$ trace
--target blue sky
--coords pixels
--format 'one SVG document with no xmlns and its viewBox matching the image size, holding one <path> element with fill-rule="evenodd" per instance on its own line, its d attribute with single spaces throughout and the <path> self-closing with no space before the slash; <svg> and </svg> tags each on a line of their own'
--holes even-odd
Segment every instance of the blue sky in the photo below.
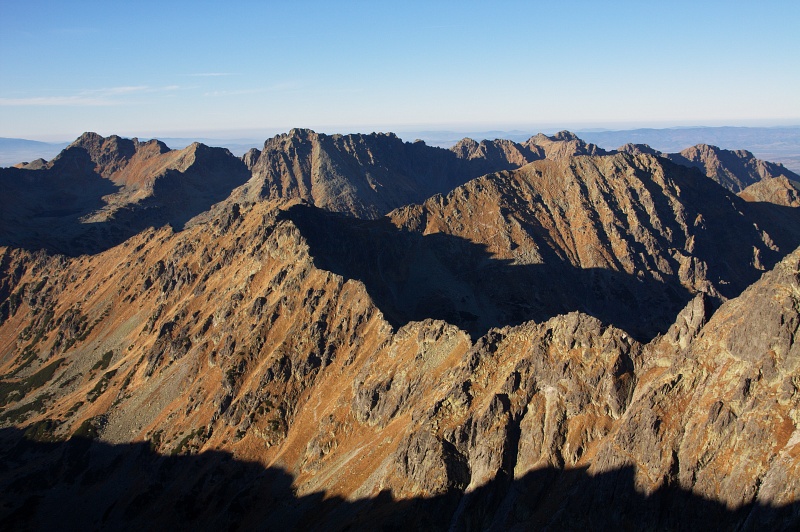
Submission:
<svg viewBox="0 0 800 532">
<path fill-rule="evenodd" d="M 131 136 L 250 136 L 306 127 L 328 132 L 419 129 L 546 129 L 603 127 L 614 129 L 635 126 L 800 124 L 800 1 L 656 1 L 460 2 L 438 1 L 367 2 L 325 1 L 241 2 L 167 1 L 156 2 L 0 0 L 0 136 L 67 141 L 87 130 Z"/>
</svg>

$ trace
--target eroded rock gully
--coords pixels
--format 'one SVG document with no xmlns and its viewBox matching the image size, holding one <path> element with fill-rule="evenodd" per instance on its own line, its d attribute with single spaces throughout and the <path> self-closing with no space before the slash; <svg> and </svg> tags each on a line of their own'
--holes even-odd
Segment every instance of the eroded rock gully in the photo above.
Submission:
<svg viewBox="0 0 800 532">
<path fill-rule="evenodd" d="M 540 155 L 555 146 L 461 143 L 462 158 L 550 157 L 483 177 L 375 220 L 345 218 L 294 197 L 222 202 L 178 232 L 168 227 L 142 231 L 101 253 L 71 257 L 0 247 L 0 446 L 2 450 L 0 523 L 28 528 L 172 526 L 274 528 L 628 528 L 734 527 L 790 529 L 798 524 L 800 361 L 795 339 L 800 320 L 800 252 L 792 207 L 747 203 L 696 172 L 649 154 Z M 360 158 L 371 139 L 335 137 L 318 141 L 345 144 Z M 298 133 L 272 142 L 299 151 L 305 141 Z M 116 175 L 124 161 L 107 156 L 100 171 Z M 255 152 L 247 166 L 266 165 Z"/>
</svg>

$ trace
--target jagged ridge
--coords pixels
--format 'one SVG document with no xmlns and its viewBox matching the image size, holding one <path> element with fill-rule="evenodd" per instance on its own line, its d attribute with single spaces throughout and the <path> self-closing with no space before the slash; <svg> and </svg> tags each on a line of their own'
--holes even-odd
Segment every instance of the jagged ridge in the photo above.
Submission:
<svg viewBox="0 0 800 532">
<path fill-rule="evenodd" d="M 305 187 L 306 175 L 348 181 L 345 161 L 366 163 L 387 159 L 371 142 L 404 150 L 425 149 L 388 136 L 277 139 L 283 153 L 311 148 L 294 176 L 297 193 L 237 197 L 267 180 L 251 182 L 178 233 L 169 228 L 142 230 L 119 245 L 96 254 L 71 258 L 0 247 L 0 421 L 25 430 L 26 438 L 47 442 L 77 435 L 120 445 L 134 440 L 167 455 L 226 449 L 238 460 L 281 468 L 293 478 L 292 497 L 259 499 L 272 516 L 314 511 L 308 525 L 358 524 L 359 506 L 344 500 L 376 501 L 386 492 L 403 501 L 434 500 L 438 525 L 455 527 L 591 527 L 613 494 L 618 516 L 610 525 L 790 527 L 797 524 L 798 394 L 795 339 L 800 249 L 748 289 L 743 288 L 797 244 L 795 209 L 744 202 L 697 172 L 652 155 L 563 155 L 472 180 L 446 195 L 403 208 L 377 220 L 350 219 L 295 200 L 349 208 Z M 687 303 L 662 336 L 631 335 L 610 312 L 596 312 L 628 280 L 643 277 L 652 299 L 633 308 L 624 327 L 636 322 L 646 328 L 655 303 L 663 318 Z M 147 488 L 126 490 L 125 510 L 103 509 L 110 526 L 147 514 L 147 492 L 183 509 L 185 500 Z M 17 463 L 0 477 L 4 491 L 40 496 L 37 467 Z M 507 160 L 536 153 L 503 142 L 461 145 L 474 161 Z M 87 179 L 123 172 L 124 142 L 112 140 L 108 156 L 87 156 L 94 169 Z M 11 525 L 44 518 L 26 497 L 10 497 L 0 517 Z M 102 485 L 90 460 L 57 477 L 88 488 Z M 186 484 L 198 487 L 212 501 L 216 492 L 203 470 L 183 469 Z M 514 303 L 540 305 L 544 315 L 515 314 L 501 307 L 514 294 Z M 679 293 L 677 302 L 652 290 L 657 282 Z M 679 494 L 698 493 L 716 502 L 698 506 L 695 498 Z M 109 462 L 106 471 L 118 475 L 125 461 Z M 516 280 L 506 274 L 517 268 L 534 274 Z M 322 145 L 340 155 L 313 155 Z M 588 309 L 571 307 L 577 295 Z M 597 477 L 570 474 L 571 467 Z M 312 494 L 325 492 L 326 505 Z"/>
</svg>

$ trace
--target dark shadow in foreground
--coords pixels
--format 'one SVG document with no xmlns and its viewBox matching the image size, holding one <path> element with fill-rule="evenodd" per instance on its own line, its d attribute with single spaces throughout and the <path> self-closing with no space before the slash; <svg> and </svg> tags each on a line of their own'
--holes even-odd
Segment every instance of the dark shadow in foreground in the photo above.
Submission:
<svg viewBox="0 0 800 532">
<path fill-rule="evenodd" d="M 752 504 L 733 510 L 676 487 L 666 487 L 646 497 L 634 488 L 634 470 L 626 468 L 591 477 L 583 470 L 540 469 L 517 479 L 500 477 L 468 494 L 456 491 L 427 498 L 396 500 L 386 491 L 373 498 L 350 501 L 317 493 L 299 496 L 292 491 L 292 476 L 285 471 L 235 459 L 226 452 L 211 451 L 189 456 L 162 456 L 152 451 L 147 443 L 112 445 L 81 437 L 53 443 L 28 440 L 20 429 L 0 429 L 0 528 L 7 530 L 67 530 L 108 528 L 117 530 L 168 529 L 214 530 L 407 530 L 412 529 L 501 530 L 516 526 L 526 529 L 705 529 L 788 530 L 800 527 L 800 502 L 780 507 Z"/>
</svg>

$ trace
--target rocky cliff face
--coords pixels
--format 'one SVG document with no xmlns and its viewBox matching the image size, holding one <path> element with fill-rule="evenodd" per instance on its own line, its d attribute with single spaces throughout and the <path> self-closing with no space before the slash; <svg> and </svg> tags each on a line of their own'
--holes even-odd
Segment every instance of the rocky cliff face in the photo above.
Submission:
<svg viewBox="0 0 800 532">
<path fill-rule="evenodd" d="M 797 500 L 796 474 L 798 434 L 797 348 L 792 339 L 798 323 L 797 287 L 800 252 L 796 251 L 737 298 L 723 305 L 704 326 L 694 333 L 690 324 L 699 318 L 686 319 L 689 340 L 680 343 L 679 355 L 675 357 L 675 329 L 645 349 L 636 392 L 617 432 L 605 442 L 589 470 L 596 473 L 617 469 L 623 464 L 631 464 L 637 473 L 636 482 L 646 493 L 672 485 L 688 489 L 709 499 L 722 501 L 731 509 L 757 502 L 763 507 L 783 505 Z M 746 524 L 753 527 L 763 526 L 770 519 L 766 512 L 756 512 L 748 517 Z M 692 309 L 691 315 L 701 317 L 702 313 Z"/>
<path fill-rule="evenodd" d="M 485 247 L 491 258 L 510 262 L 518 273 L 527 270 L 533 275 L 505 294 L 500 286 L 491 288 L 500 300 L 511 302 L 524 287 L 538 287 L 536 301 L 548 308 L 559 308 L 556 300 L 572 302 L 560 311 L 580 310 L 601 317 L 633 333 L 651 335 L 665 331 L 679 310 L 695 293 L 702 292 L 718 303 L 741 292 L 800 242 L 795 222 L 784 224 L 772 217 L 778 214 L 794 221 L 795 209 L 763 208 L 745 203 L 700 174 L 651 155 L 617 155 L 536 161 L 518 170 L 489 175 L 474 180 L 444 196 L 435 196 L 421 205 L 405 207 L 389 214 L 396 226 L 427 235 L 451 235 Z M 650 331 L 612 316 L 616 313 L 631 315 L 648 314 Z M 556 294 L 537 283 L 536 279 L 558 280 Z M 469 266 L 461 275 L 469 276 Z"/>
<path fill-rule="evenodd" d="M 749 186 L 740 192 L 739 196 L 749 202 L 762 202 L 789 207 L 796 207 L 800 206 L 800 183 L 790 180 L 784 176 L 780 176 L 770 179 L 766 179 L 755 183 Z"/>
<path fill-rule="evenodd" d="M 540 133 L 532 137 L 523 144 L 530 149 L 537 149 L 542 150 L 547 158 L 555 160 L 580 155 L 604 155 L 609 153 L 593 144 L 585 142 L 569 131 L 562 131 L 552 136 L 548 136 Z"/>
<path fill-rule="evenodd" d="M 710 178 L 734 193 L 741 193 L 751 186 L 755 187 L 747 194 L 748 201 L 763 201 L 785 205 L 792 200 L 785 195 L 792 194 L 786 187 L 795 188 L 791 183 L 797 181 L 800 177 L 781 165 L 758 159 L 750 152 L 743 150 L 727 150 L 704 144 L 699 144 L 676 153 L 663 153 L 653 149 L 649 145 L 628 143 L 620 147 L 617 151 L 634 154 L 647 154 L 667 158 L 680 165 L 699 169 Z"/>
<path fill-rule="evenodd" d="M 445 161 L 499 161 L 507 167 L 376 219 L 355 219 L 330 210 L 353 212 L 361 190 L 355 177 L 346 203 L 337 203 L 324 182 L 334 171 L 349 184 L 344 162 L 360 160 L 364 179 L 388 160 L 406 161 L 412 151 L 431 149 L 384 136 L 315 137 L 298 131 L 268 142 L 261 154 L 251 153 L 253 178 L 226 199 L 182 228 L 144 229 L 112 248 L 75 258 L 9 247 L 0 248 L 0 484 L 0 522 L 9 527 L 229 526 L 333 529 L 395 527 L 472 529 L 610 527 L 634 528 L 727 527 L 791 529 L 800 522 L 797 443 L 800 419 L 797 346 L 800 240 L 795 208 L 759 202 L 749 204 L 694 170 L 646 153 L 568 156 L 519 163 L 536 156 L 509 143 L 463 143 L 456 152 L 436 151 Z M 134 142 L 130 158 L 123 142 L 105 140 L 93 149 L 93 175 L 124 187 L 148 186 L 131 165 L 143 147 Z M 154 161 L 168 155 L 184 175 L 203 158 L 202 146 L 177 155 L 150 143 Z M 388 188 L 391 175 L 422 176 L 393 168 L 380 177 Z"/>
<path fill-rule="evenodd" d="M 448 150 L 426 146 L 423 142 L 405 143 L 393 134 L 347 135 L 325 135 L 302 129 L 295 129 L 286 134 L 277 136 L 267 141 L 262 151 L 250 151 L 243 159 L 252 172 L 252 179 L 233 195 L 239 202 L 250 202 L 265 199 L 302 199 L 324 209 L 363 218 L 375 218 L 403 205 L 420 202 L 437 193 L 443 193 L 476 177 L 492 172 L 517 168 L 535 160 L 588 154 L 593 155 L 605 153 L 594 145 L 585 143 L 569 132 L 562 132 L 552 137 L 539 134 L 523 144 L 501 139 L 477 142 L 471 139 L 464 139 Z"/>
<path fill-rule="evenodd" d="M 459 159 L 473 161 L 484 161 L 484 171 L 480 175 L 497 171 L 508 170 L 522 166 L 532 161 L 546 158 L 546 151 L 539 146 L 527 143 L 521 144 L 512 141 L 501 139 L 491 141 L 483 140 L 479 142 L 468 138 L 464 138 L 449 149 L 454 152 Z"/>
<path fill-rule="evenodd" d="M 493 170 L 519 167 L 534 158 L 528 149 L 506 141 L 484 142 L 473 147 L 466 141 L 449 150 L 426 146 L 423 142 L 405 143 L 393 134 L 323 135 L 309 130 L 295 129 L 286 134 L 279 135 L 267 141 L 259 154 L 253 152 L 244 156 L 252 171 L 252 179 L 233 194 L 237 201 L 248 202 L 270 199 L 302 199 L 324 209 L 363 218 L 374 218 L 402 205 L 421 201 L 438 192 L 445 192 L 473 178 Z"/>
<path fill-rule="evenodd" d="M 745 150 L 726 150 L 704 144 L 700 144 L 675 154 L 667 155 L 670 159 L 679 164 L 696 167 L 702 170 L 710 177 L 725 187 L 737 193 L 749 186 L 760 181 L 781 176 L 796 180 L 800 177 L 779 164 L 771 163 L 757 159 L 749 152 Z"/>
</svg>

